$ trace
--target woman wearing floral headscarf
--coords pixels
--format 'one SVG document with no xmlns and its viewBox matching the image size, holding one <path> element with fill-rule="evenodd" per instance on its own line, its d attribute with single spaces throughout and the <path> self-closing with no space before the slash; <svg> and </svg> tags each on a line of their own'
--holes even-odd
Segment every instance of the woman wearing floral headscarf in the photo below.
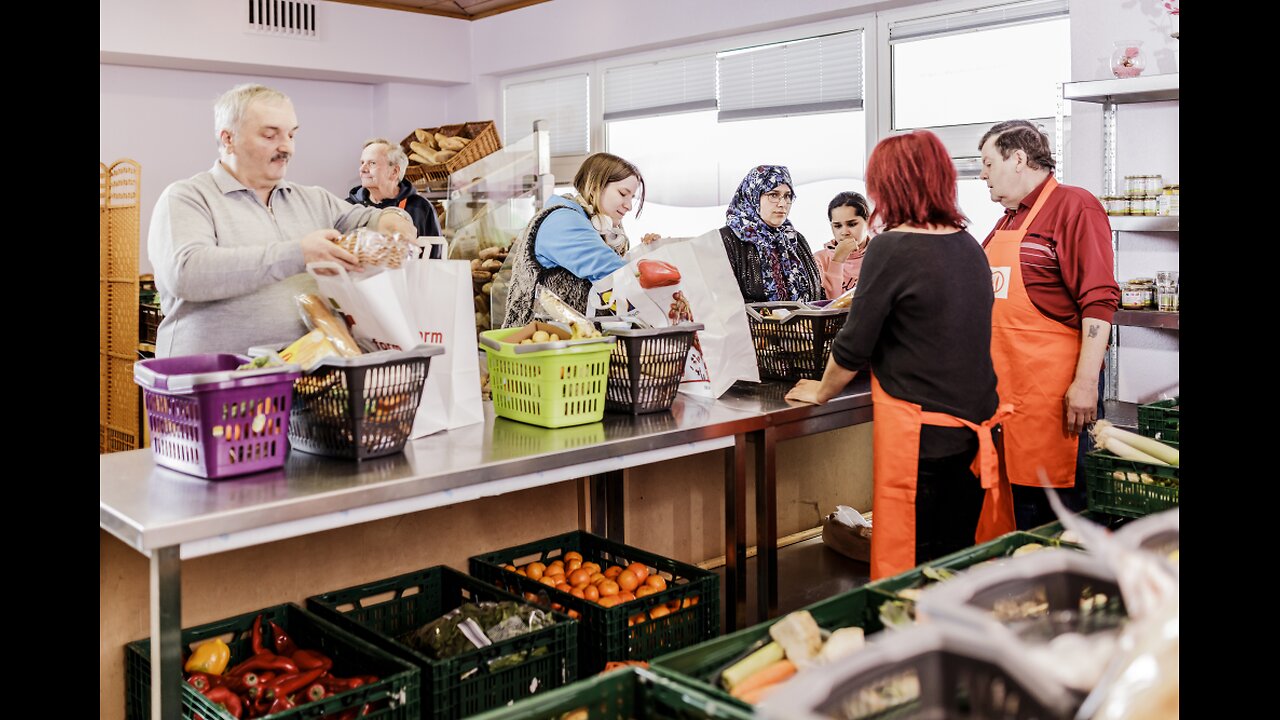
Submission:
<svg viewBox="0 0 1280 720">
<path fill-rule="evenodd" d="M 760 165 L 750 171 L 739 186 L 727 210 L 727 223 L 720 231 L 730 263 L 737 278 L 745 302 L 788 301 L 811 301 L 825 298 L 820 272 L 808 243 L 787 218 L 794 200 L 793 184 L 787 168 L 783 166 Z"/>
</svg>

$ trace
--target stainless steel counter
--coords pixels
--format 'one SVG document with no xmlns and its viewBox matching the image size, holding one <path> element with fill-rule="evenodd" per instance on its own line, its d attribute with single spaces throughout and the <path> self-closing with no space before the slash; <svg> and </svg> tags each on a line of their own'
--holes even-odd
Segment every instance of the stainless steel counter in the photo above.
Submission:
<svg viewBox="0 0 1280 720">
<path fill-rule="evenodd" d="M 778 440 L 863 422 L 871 418 L 869 390 L 865 376 L 824 406 L 799 405 L 782 399 L 794 382 L 739 383 L 714 402 L 679 394 L 670 411 L 638 416 L 607 414 L 601 422 L 563 429 L 547 429 L 494 417 L 491 404 L 485 404 L 485 422 L 412 441 L 401 454 L 359 463 L 292 452 L 281 470 L 214 482 L 157 467 L 149 449 L 100 456 L 100 526 L 151 559 L 152 654 L 161 660 L 152 664 L 153 716 L 162 718 L 178 709 L 180 676 L 181 560 L 587 476 L 613 478 L 608 482 L 593 482 L 592 504 L 608 510 L 610 534 L 621 539 L 621 469 L 721 449 L 725 449 L 726 587 L 730 594 L 729 628 L 745 626 L 745 450 L 748 438 L 757 445 L 756 486 L 758 525 L 768 538 L 776 535 L 774 443 Z M 762 614 L 776 607 L 776 544 L 762 542 L 759 587 Z"/>
</svg>

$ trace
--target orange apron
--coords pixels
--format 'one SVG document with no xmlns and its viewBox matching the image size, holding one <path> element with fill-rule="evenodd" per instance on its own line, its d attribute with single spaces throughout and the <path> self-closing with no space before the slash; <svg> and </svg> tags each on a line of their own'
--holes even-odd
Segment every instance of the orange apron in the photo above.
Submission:
<svg viewBox="0 0 1280 720">
<path fill-rule="evenodd" d="M 991 269 L 995 298 L 992 314 L 992 359 L 998 381 L 997 389 L 1001 401 L 1014 404 L 1018 411 L 1004 423 L 1003 438 L 1004 461 L 1010 484 L 1041 487 L 1036 470 L 1043 467 L 1053 488 L 1071 488 L 1075 482 L 1078 436 L 1064 437 L 1065 421 L 1064 397 L 1073 379 L 1081 345 L 1081 333 L 1045 316 L 1034 306 L 1023 283 L 1020 259 L 1020 248 L 1026 232 L 1058 185 L 1052 175 L 1019 230 L 997 230 L 985 249 Z"/>
<path fill-rule="evenodd" d="M 967 427 L 978 434 L 979 448 L 970 469 L 979 477 L 986 494 L 974 541 L 983 542 L 1015 530 L 1011 488 L 998 470 L 999 461 L 992 437 L 992 428 L 1009 417 L 1013 410 L 1011 404 L 1001 404 L 993 416 L 979 425 L 946 413 L 923 411 L 921 405 L 895 398 L 886 392 L 872 373 L 871 383 L 874 413 L 873 432 L 873 497 L 874 527 L 871 544 L 871 579 L 875 580 L 900 573 L 916 566 L 916 521 L 915 504 L 918 475 L 919 447 L 922 426 Z"/>
</svg>

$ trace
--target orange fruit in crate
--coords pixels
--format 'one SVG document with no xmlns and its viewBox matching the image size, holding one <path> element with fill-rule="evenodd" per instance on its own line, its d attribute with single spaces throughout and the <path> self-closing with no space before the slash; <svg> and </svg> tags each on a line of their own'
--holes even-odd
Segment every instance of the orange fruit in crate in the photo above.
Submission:
<svg viewBox="0 0 1280 720">
<path fill-rule="evenodd" d="M 516 572 L 516 566 L 509 564 L 502 564 L 502 568 L 510 572 Z"/>
<path fill-rule="evenodd" d="M 572 587 L 568 592 L 575 597 L 582 599 L 585 599 L 585 593 L 583 588 L 579 587 Z"/>
<path fill-rule="evenodd" d="M 594 572 L 596 573 L 592 573 L 589 579 L 590 584 L 594 585 L 598 585 L 602 582 L 608 579 L 606 576 L 598 572 Z"/>
<path fill-rule="evenodd" d="M 575 559 L 573 560 L 569 560 L 566 564 L 566 571 L 571 573 L 582 567 L 582 561 Z"/>
<path fill-rule="evenodd" d="M 580 565 L 581 569 L 585 569 L 592 573 L 601 571 L 599 564 L 591 561 L 585 561 Z"/>
<path fill-rule="evenodd" d="M 655 620 L 670 614 L 669 608 L 663 605 L 660 605 L 653 608 L 649 611 L 649 617 Z"/>
<path fill-rule="evenodd" d="M 595 602 L 600 599 L 600 594 L 597 585 L 587 585 L 583 590 L 584 599 Z"/>
<path fill-rule="evenodd" d="M 646 585 L 653 588 L 658 591 L 661 591 L 667 589 L 667 584 L 664 578 L 661 575 L 653 574 L 647 577 L 645 581 Z"/>
<path fill-rule="evenodd" d="M 555 587 L 557 584 L 555 577 L 543 575 L 538 581 L 539 582 L 550 587 Z"/>
<path fill-rule="evenodd" d="M 598 600 L 598 604 L 606 608 L 612 607 L 620 603 L 616 596 L 603 596 Z"/>
<path fill-rule="evenodd" d="M 571 592 L 573 588 L 569 583 L 561 582 L 554 586 L 558 590 L 565 592 Z"/>
<path fill-rule="evenodd" d="M 697 605 L 699 600 L 698 596 L 692 596 L 684 599 L 681 607 L 684 608 L 692 607 Z"/>
<path fill-rule="evenodd" d="M 530 592 L 526 592 L 522 594 L 526 601 L 537 602 L 540 600 L 537 594 Z"/>
<path fill-rule="evenodd" d="M 615 565 L 610 567 L 603 573 L 606 577 L 610 579 L 615 579 L 622 571 L 623 573 L 623 568 Z"/>
<path fill-rule="evenodd" d="M 527 576 L 534 580 L 538 580 L 542 577 L 546 570 L 546 566 L 540 562 L 532 562 L 525 566 L 525 572 Z"/>
<path fill-rule="evenodd" d="M 639 586 L 641 581 L 635 574 L 628 570 L 624 570 L 615 577 L 615 579 L 622 591 L 633 591 Z"/>
<path fill-rule="evenodd" d="M 635 600 L 636 596 L 632 593 L 624 590 L 619 592 L 617 596 L 621 602 L 627 602 Z"/>
<path fill-rule="evenodd" d="M 681 600 L 678 599 L 666 602 L 665 607 L 671 612 L 678 612 L 681 608 Z"/>
<path fill-rule="evenodd" d="M 580 587 L 589 584 L 591 579 L 591 574 L 587 571 L 579 568 L 570 573 L 568 579 L 569 584 L 575 587 Z"/>
<path fill-rule="evenodd" d="M 617 595 L 620 591 L 618 584 L 612 580 L 607 579 L 598 584 L 599 593 L 601 597 L 613 596 Z"/>
<path fill-rule="evenodd" d="M 633 616 L 629 617 L 628 622 L 629 626 L 638 624 L 642 624 L 647 619 L 645 613 L 640 613 Z"/>
<path fill-rule="evenodd" d="M 649 595 L 656 594 L 658 590 L 646 584 L 644 585 L 640 585 L 635 591 L 635 595 L 638 599 Z"/>
<path fill-rule="evenodd" d="M 579 552 L 575 551 L 569 551 L 563 554 L 563 560 L 567 563 L 576 560 L 581 564 L 583 560 L 583 556 Z"/>
<path fill-rule="evenodd" d="M 570 618 L 575 619 L 579 619 L 581 616 L 579 612 L 574 609 L 568 609 L 567 614 Z"/>
<path fill-rule="evenodd" d="M 556 561 L 549 564 L 544 574 L 548 574 L 552 575 L 561 574 L 561 575 L 565 573 L 565 567 L 563 563 L 559 561 Z"/>
<path fill-rule="evenodd" d="M 644 564 L 637 562 L 632 562 L 626 569 L 635 575 L 640 582 L 644 582 L 649 574 L 649 570 Z"/>
<path fill-rule="evenodd" d="M 522 567 L 515 570 L 513 571 L 519 575 L 528 577 L 527 576 L 527 572 L 524 567 Z"/>
</svg>

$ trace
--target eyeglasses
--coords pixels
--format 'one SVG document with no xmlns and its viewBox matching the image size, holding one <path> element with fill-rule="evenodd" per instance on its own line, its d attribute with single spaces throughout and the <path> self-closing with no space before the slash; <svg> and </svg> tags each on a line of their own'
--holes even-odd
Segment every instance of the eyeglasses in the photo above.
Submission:
<svg viewBox="0 0 1280 720">
<path fill-rule="evenodd" d="M 781 204 L 793 204 L 795 197 L 792 193 L 784 193 L 774 190 L 762 194 L 761 197 L 776 205 Z"/>
</svg>

